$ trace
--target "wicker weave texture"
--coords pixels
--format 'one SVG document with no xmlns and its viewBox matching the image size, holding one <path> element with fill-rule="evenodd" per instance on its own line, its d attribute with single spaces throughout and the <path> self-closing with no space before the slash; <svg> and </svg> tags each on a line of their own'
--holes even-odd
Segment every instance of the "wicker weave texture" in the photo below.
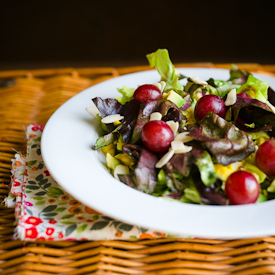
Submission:
<svg viewBox="0 0 275 275">
<path fill-rule="evenodd" d="M 29 275 L 38 274 L 145 274 L 187 274 L 206 275 L 214 274 L 218 275 L 229 274 L 239 275 L 250 274 L 275 274 L 275 237 L 266 237 L 254 239 L 232 240 L 176 239 L 163 239 L 127 241 L 102 241 L 76 242 L 72 241 L 58 242 L 43 241 L 35 242 L 26 242 L 11 240 L 14 228 L 14 217 L 13 210 L 0 205 L 0 274 L 7 274 Z M 128 73 L 151 69 L 147 66 L 137 66 L 139 67 L 115 68 L 74 68 L 9 71 L 0 72 L 0 178 L 0 182 L 6 184 L 10 183 L 10 172 L 11 160 L 14 156 L 14 150 L 22 150 L 25 146 L 25 126 L 31 123 L 45 124 L 54 111 L 67 100 L 84 89 L 102 81 Z M 236 64 L 241 68 L 271 76 L 275 76 L 275 65 L 243 64 Z M 193 67 L 230 68 L 230 64 L 194 63 L 190 64 L 177 64 L 176 67 Z M 0 202 L 6 197 L 9 190 L 5 185 L 0 185 Z"/>
</svg>

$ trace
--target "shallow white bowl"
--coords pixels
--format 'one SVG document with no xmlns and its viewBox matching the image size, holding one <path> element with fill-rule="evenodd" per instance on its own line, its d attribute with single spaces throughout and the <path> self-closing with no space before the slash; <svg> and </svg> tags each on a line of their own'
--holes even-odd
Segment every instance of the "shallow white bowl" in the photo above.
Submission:
<svg viewBox="0 0 275 275">
<path fill-rule="evenodd" d="M 114 179 L 102 163 L 106 160 L 100 151 L 93 151 L 92 147 L 98 137 L 99 125 L 96 119 L 87 113 L 85 108 L 93 105 L 92 98 L 97 97 L 108 98 L 120 95 L 116 89 L 125 86 L 135 88 L 139 85 L 158 82 L 160 78 L 156 70 L 126 75 L 109 80 L 91 87 L 76 95 L 60 107 L 51 117 L 45 127 L 42 137 L 42 153 L 44 161 L 53 178 L 69 193 L 88 206 L 111 217 L 131 224 L 175 234 L 208 238 L 235 238 L 258 237 L 275 234 L 275 220 L 273 216 L 275 208 L 275 200 L 256 204 L 237 206 L 209 206 L 186 204 L 155 197 L 135 190 Z M 228 80 L 230 71 L 222 69 L 194 68 L 176 69 L 184 75 L 191 77 L 197 76 L 204 81 L 212 77 L 216 79 Z M 259 79 L 269 82 L 271 87 L 275 88 L 275 78 L 254 74 Z"/>
</svg>

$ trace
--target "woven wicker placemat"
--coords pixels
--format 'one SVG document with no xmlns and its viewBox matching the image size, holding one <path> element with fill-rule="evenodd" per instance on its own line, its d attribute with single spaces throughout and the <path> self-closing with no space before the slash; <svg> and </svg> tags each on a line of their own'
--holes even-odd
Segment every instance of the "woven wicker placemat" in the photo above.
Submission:
<svg viewBox="0 0 275 275">
<path fill-rule="evenodd" d="M 231 274 L 237 275 L 252 274 L 275 274 L 275 237 L 265 237 L 253 239 L 229 240 L 189 239 L 141 239 L 134 241 L 87 241 L 83 242 L 67 241 L 54 241 L 25 242 L 11 240 L 14 228 L 14 217 L 13 210 L 0 205 L 0 274 L 7 274 L 29 275 L 38 274 L 147 274 L 183 274 L 214 275 Z M 88 87 L 110 78 L 129 73 L 151 69 L 147 66 L 137 66 L 135 67 L 113 68 L 70 68 L 31 70 L 4 71 L 0 72 L 0 182 L 6 184 L 10 183 L 10 176 L 11 160 L 14 156 L 14 150 L 22 150 L 25 146 L 25 126 L 32 123 L 44 124 L 55 110 L 71 97 Z M 245 64 L 235 64 L 249 71 L 275 76 L 275 65 Z M 231 64 L 195 63 L 189 64 L 177 64 L 176 67 L 193 67 L 230 68 Z M 0 202 L 7 196 L 8 190 L 4 185 L 0 185 Z"/>
</svg>

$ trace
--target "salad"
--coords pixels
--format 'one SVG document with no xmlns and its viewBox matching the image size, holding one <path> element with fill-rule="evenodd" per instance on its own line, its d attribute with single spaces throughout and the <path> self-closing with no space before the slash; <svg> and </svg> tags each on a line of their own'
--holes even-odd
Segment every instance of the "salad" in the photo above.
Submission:
<svg viewBox="0 0 275 275">
<path fill-rule="evenodd" d="M 205 82 L 197 77 L 181 75 L 173 65 L 166 49 L 160 49 L 147 55 L 150 66 L 156 68 L 160 76 L 160 81 L 156 83 L 142 83 L 137 87 L 124 87 L 116 89 L 121 95 L 114 98 L 103 99 L 98 97 L 92 99 L 96 107 L 88 107 L 87 111 L 100 120 L 104 134 L 98 138 L 92 149 L 96 150 L 101 149 L 106 157 L 106 166 L 115 178 L 135 189 L 155 196 L 187 203 L 214 205 L 244 204 L 261 202 L 275 198 L 275 93 L 267 82 L 261 81 L 248 72 L 232 64 L 227 81 L 211 78 Z M 186 84 L 182 85 L 183 78 Z"/>
</svg>

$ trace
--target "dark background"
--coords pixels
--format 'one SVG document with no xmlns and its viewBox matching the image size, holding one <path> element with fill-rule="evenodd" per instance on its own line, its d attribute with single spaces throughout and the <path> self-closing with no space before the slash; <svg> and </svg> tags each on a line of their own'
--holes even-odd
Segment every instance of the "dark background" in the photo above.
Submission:
<svg viewBox="0 0 275 275">
<path fill-rule="evenodd" d="M 179 1 L 144 1 L 69 1 L 1 1 L 0 6 L 0 70 L 71 66 L 78 67 L 147 65 L 146 54 L 161 48 L 168 48 L 173 63 L 200 62 L 229 63 L 246 63 L 275 64 L 275 47 L 274 42 L 275 12 L 273 0 L 251 1 L 216 1 L 212 0 L 206 1 L 187 0 Z"/>
</svg>

